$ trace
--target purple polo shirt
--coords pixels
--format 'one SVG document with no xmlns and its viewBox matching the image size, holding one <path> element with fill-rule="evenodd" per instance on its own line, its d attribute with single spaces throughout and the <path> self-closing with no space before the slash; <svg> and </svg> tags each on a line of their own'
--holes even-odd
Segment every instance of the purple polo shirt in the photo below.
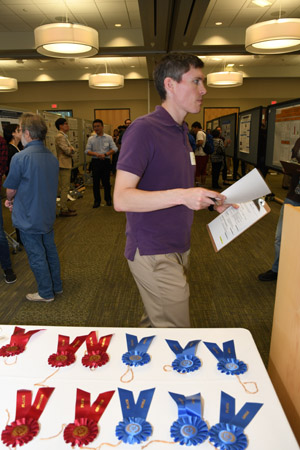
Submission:
<svg viewBox="0 0 300 450">
<path fill-rule="evenodd" d="M 188 131 L 187 124 L 178 125 L 163 107 L 157 106 L 155 111 L 134 121 L 126 131 L 123 138 L 117 169 L 132 173 L 140 177 L 140 181 L 137 188 L 146 191 L 155 191 L 182 188 L 189 188 L 194 186 L 194 175 L 195 167 L 191 163 L 190 155 L 192 151 L 187 137 Z M 190 247 L 190 235 L 194 212 L 185 206 L 182 205 L 151 212 L 126 212 L 127 219 L 126 234 L 127 238 L 125 256 L 128 260 L 133 260 L 137 247 L 141 255 L 153 255 L 187 251 Z"/>
</svg>

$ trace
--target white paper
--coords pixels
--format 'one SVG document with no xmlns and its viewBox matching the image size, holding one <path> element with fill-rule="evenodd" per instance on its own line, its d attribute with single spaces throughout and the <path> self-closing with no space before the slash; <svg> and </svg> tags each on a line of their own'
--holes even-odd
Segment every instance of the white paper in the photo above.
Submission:
<svg viewBox="0 0 300 450">
<path fill-rule="evenodd" d="M 221 193 L 226 196 L 225 204 L 230 204 L 239 203 L 237 204 L 248 202 L 259 198 L 271 193 L 270 189 L 260 174 L 257 169 L 254 169 Z"/>
<path fill-rule="evenodd" d="M 238 209 L 230 207 L 208 224 L 209 229 L 217 250 L 217 252 L 242 233 L 254 223 L 264 216 L 267 212 L 263 205 L 265 201 L 261 200 L 258 208 L 253 201 L 240 204 Z"/>
</svg>

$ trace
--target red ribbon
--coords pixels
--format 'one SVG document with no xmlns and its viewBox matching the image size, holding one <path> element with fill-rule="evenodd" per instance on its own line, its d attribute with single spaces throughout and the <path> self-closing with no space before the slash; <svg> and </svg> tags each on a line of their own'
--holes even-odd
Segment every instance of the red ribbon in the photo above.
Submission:
<svg viewBox="0 0 300 450">
<path fill-rule="evenodd" d="M 77 336 L 71 344 L 69 343 L 70 339 L 69 336 L 59 335 L 58 340 L 57 353 L 52 354 L 48 359 L 48 363 L 52 366 L 57 367 L 61 367 L 71 365 L 75 360 L 75 354 L 85 340 L 87 336 Z"/>
<path fill-rule="evenodd" d="M 114 393 L 114 390 L 99 394 L 94 403 L 90 406 L 90 393 L 77 388 L 77 393 L 75 409 L 75 421 L 67 426 L 64 431 L 64 438 L 67 443 L 80 446 L 86 445 L 94 440 L 98 433 L 98 429 L 97 424 L 104 412 Z"/>
<path fill-rule="evenodd" d="M 15 327 L 13 335 L 12 335 L 10 340 L 10 344 L 4 346 L 0 348 L 0 356 L 13 356 L 21 353 L 24 352 L 26 345 L 33 334 L 44 330 L 32 330 L 25 333 L 25 329 L 19 327 Z"/>
<path fill-rule="evenodd" d="M 87 350 L 88 354 L 82 358 L 82 364 L 87 367 L 99 367 L 105 364 L 110 360 L 106 352 L 113 334 L 101 337 L 98 342 L 95 330 L 87 336 L 86 340 Z"/>
<path fill-rule="evenodd" d="M 33 404 L 31 406 L 32 396 L 32 392 L 27 390 L 18 390 L 17 392 L 16 413 L 15 420 L 2 431 L 1 438 L 5 445 L 16 447 L 16 445 L 22 445 L 30 441 L 38 434 L 39 428 L 38 420 L 43 412 L 50 397 L 54 389 L 49 387 L 39 389 Z"/>
</svg>

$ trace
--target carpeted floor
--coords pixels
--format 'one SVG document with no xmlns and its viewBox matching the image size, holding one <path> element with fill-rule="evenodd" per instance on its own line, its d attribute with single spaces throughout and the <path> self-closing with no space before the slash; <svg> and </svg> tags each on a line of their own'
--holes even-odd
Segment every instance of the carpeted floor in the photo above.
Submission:
<svg viewBox="0 0 300 450">
<path fill-rule="evenodd" d="M 25 293 L 36 291 L 36 284 L 28 264 L 25 250 L 12 255 L 13 266 L 17 275 L 17 282 L 8 286 L 4 281 L 0 281 L 0 324 L 20 324 L 43 325 L 133 327 L 137 326 L 142 311 L 142 307 L 138 292 L 123 255 L 125 242 L 125 215 L 114 211 L 112 207 L 103 207 L 92 209 L 92 188 L 87 186 L 83 198 L 76 200 L 76 207 L 79 214 L 75 217 L 58 217 L 55 224 L 56 241 L 60 257 L 64 292 L 51 304 L 31 303 L 25 300 Z M 214 252 L 205 225 L 214 218 L 214 213 L 207 211 L 196 212 L 192 233 L 192 243 L 190 276 L 191 292 L 191 314 L 193 327 L 243 327 L 249 329 L 255 340 L 263 360 L 267 364 L 269 351 L 276 283 L 262 283 L 257 280 L 257 274 L 270 268 L 273 260 L 274 234 L 280 208 L 279 204 L 271 202 L 271 212 L 241 236 L 218 253 Z M 284 198 L 286 191 L 281 190 L 281 176 L 268 176 L 267 181 L 277 196 Z M 6 231 L 12 231 L 9 213 L 3 210 Z"/>
</svg>

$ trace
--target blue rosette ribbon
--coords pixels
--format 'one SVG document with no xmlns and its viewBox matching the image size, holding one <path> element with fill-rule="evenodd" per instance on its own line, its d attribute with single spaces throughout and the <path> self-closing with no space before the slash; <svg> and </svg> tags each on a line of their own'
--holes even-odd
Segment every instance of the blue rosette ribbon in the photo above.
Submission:
<svg viewBox="0 0 300 450">
<path fill-rule="evenodd" d="M 116 435 L 119 440 L 125 443 L 132 444 L 138 444 L 147 440 L 152 433 L 152 427 L 150 423 L 146 421 L 147 414 L 152 400 L 155 388 L 146 390 L 140 392 L 137 402 L 135 404 L 132 391 L 118 388 L 123 417 L 123 421 L 120 421 L 116 427 Z"/>
<path fill-rule="evenodd" d="M 244 362 L 237 359 L 236 356 L 234 342 L 235 341 L 231 340 L 223 343 L 223 352 L 220 348 L 216 343 L 208 342 L 204 342 L 205 345 L 216 358 L 218 360 L 217 367 L 218 370 L 227 375 L 239 375 L 245 373 L 247 370 L 247 366 Z"/>
<path fill-rule="evenodd" d="M 244 450 L 248 445 L 248 440 L 244 433 L 244 429 L 251 421 L 263 405 L 260 403 L 254 403 L 246 402 L 237 414 L 235 414 L 235 398 L 226 393 L 221 391 L 220 422 L 211 428 L 208 433 L 210 442 L 217 448 L 224 450 Z"/>
<path fill-rule="evenodd" d="M 202 419 L 201 412 L 201 395 L 200 393 L 187 397 L 182 395 L 169 392 L 169 393 L 176 403 L 178 407 L 178 419 L 171 425 L 170 432 L 171 436 L 175 442 L 177 442 L 181 445 L 185 445 L 189 446 L 193 445 L 197 445 L 205 441 L 208 436 L 208 428 L 206 424 Z"/>
<path fill-rule="evenodd" d="M 172 363 L 172 369 L 180 373 L 189 373 L 198 370 L 201 366 L 201 362 L 199 358 L 195 356 L 196 347 L 200 340 L 196 340 L 188 342 L 184 349 L 181 346 L 178 341 L 171 340 L 165 339 L 170 348 L 176 355 L 176 359 Z"/>
<path fill-rule="evenodd" d="M 142 338 L 139 343 L 135 335 L 131 335 L 126 333 L 127 347 L 128 351 L 122 355 L 122 362 L 129 366 L 141 366 L 150 362 L 150 357 L 147 351 L 152 341 L 155 336 L 153 336 Z"/>
</svg>

